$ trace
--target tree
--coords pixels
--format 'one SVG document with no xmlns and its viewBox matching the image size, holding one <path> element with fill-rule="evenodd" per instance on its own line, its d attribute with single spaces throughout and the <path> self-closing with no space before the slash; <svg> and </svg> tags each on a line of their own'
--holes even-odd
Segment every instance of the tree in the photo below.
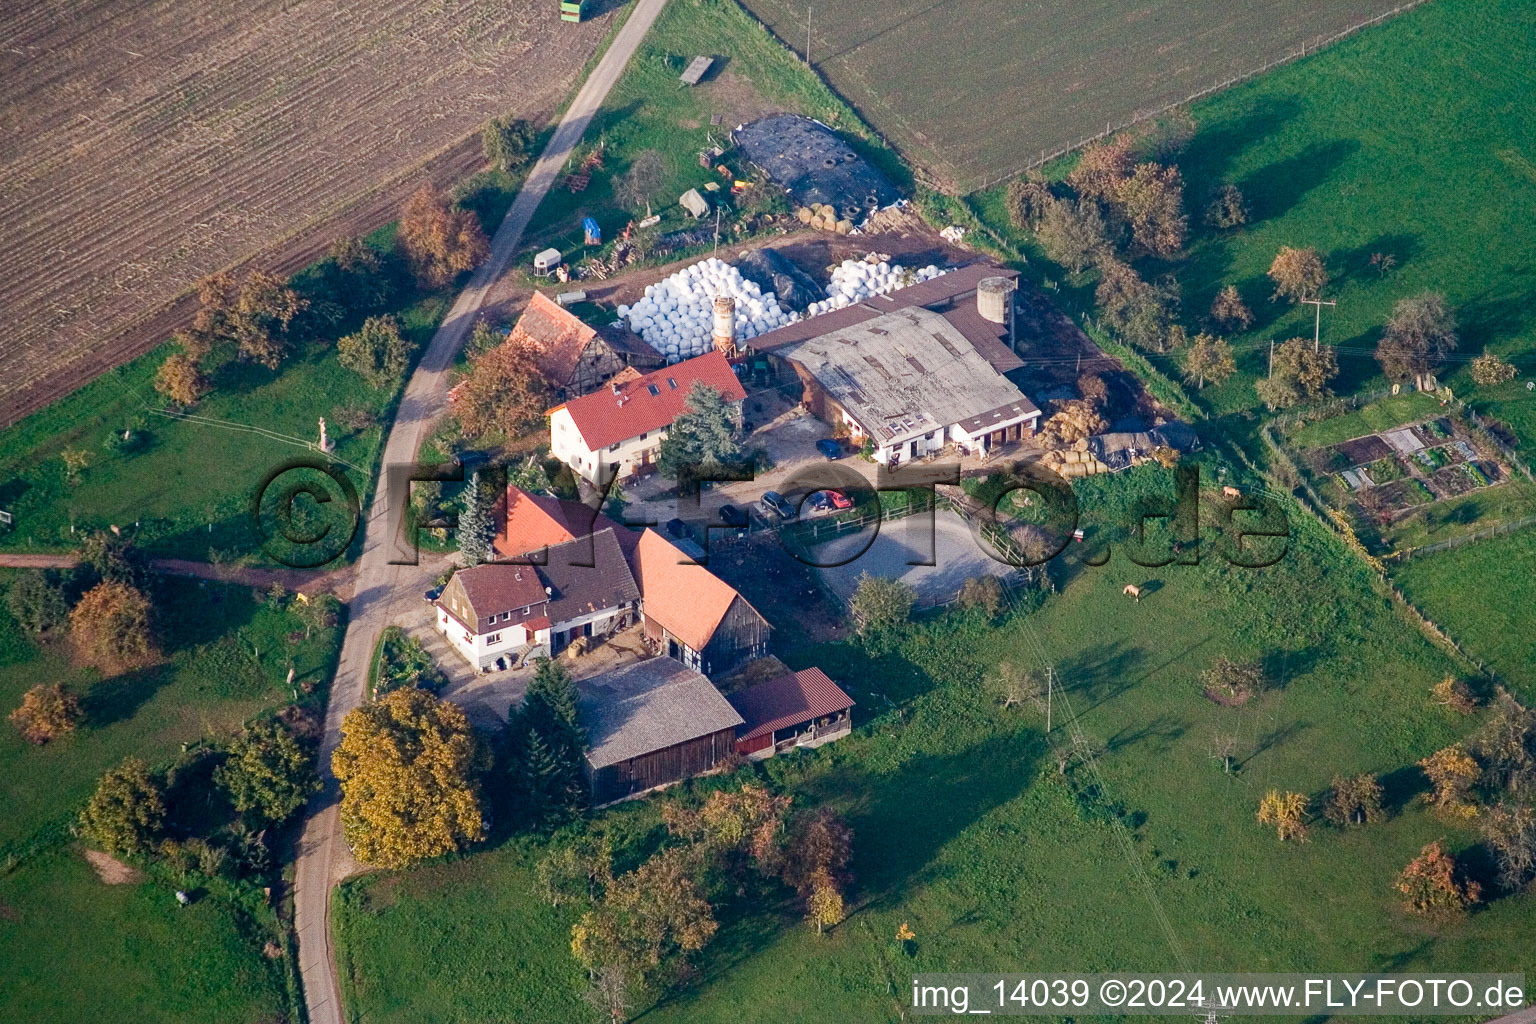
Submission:
<svg viewBox="0 0 1536 1024">
<path fill-rule="evenodd" d="M 1187 237 L 1188 219 L 1183 210 L 1183 182 L 1179 169 L 1148 162 L 1137 165 L 1133 173 L 1119 182 L 1113 190 L 1113 202 L 1131 228 L 1133 246 L 1139 251 L 1165 258 L 1175 255 L 1181 250 Z"/>
<path fill-rule="evenodd" d="M 1446 707 L 1462 715 L 1470 714 L 1477 708 L 1477 701 L 1469 686 L 1453 674 L 1447 674 L 1431 690 L 1433 703 Z"/>
<path fill-rule="evenodd" d="M 1220 327 L 1242 331 L 1246 330 L 1252 325 L 1254 318 L 1235 285 L 1225 285 L 1213 301 L 1210 313 L 1213 322 Z"/>
<path fill-rule="evenodd" d="M 1225 656 L 1218 656 L 1207 670 L 1202 673 L 1202 681 L 1206 688 L 1236 700 L 1245 701 L 1263 690 L 1267 683 L 1260 667 L 1254 663 L 1236 661 Z"/>
<path fill-rule="evenodd" d="M 1279 345 L 1274 352 L 1272 372 L 1270 376 L 1257 382 L 1256 387 L 1259 396 L 1271 410 L 1285 408 L 1307 401 L 1314 401 L 1328 396 L 1331 392 L 1328 385 L 1338 372 L 1336 353 L 1331 347 L 1323 347 L 1316 351 L 1306 339 L 1294 338 Z"/>
<path fill-rule="evenodd" d="M 618 1024 L 627 1019 L 627 1011 L 631 1005 L 630 989 L 632 985 L 628 971 L 621 965 L 615 963 L 601 965 L 589 975 L 590 988 L 586 997 L 589 1003 L 601 1013 L 606 1013 L 613 1024 Z"/>
<path fill-rule="evenodd" d="M 1355 776 L 1334 775 L 1330 789 L 1323 802 L 1323 815 L 1331 823 L 1340 827 L 1349 827 L 1381 820 L 1384 816 L 1382 805 L 1383 789 L 1376 776 L 1370 772 Z"/>
<path fill-rule="evenodd" d="M 160 786 L 150 775 L 145 761 L 129 756 L 117 767 L 108 771 L 102 778 L 79 818 L 82 837 L 114 855 L 137 855 L 150 851 L 160 834 L 165 814 L 165 806 Z"/>
<path fill-rule="evenodd" d="M 1481 769 L 1475 760 L 1459 743 L 1440 750 L 1419 762 L 1434 789 L 1429 801 L 1439 809 L 1463 817 L 1475 817 L 1476 809 L 1468 798 L 1481 776 Z"/>
<path fill-rule="evenodd" d="M 615 184 L 615 197 L 628 209 L 637 210 L 649 207 L 650 201 L 663 185 L 665 178 L 665 164 L 662 156 L 657 150 L 645 150 L 636 156 L 629 169 Z"/>
<path fill-rule="evenodd" d="M 153 659 L 156 653 L 149 601 L 139 590 L 125 583 L 108 581 L 98 584 L 82 596 L 70 616 L 71 639 L 81 660 L 107 671 L 116 671 L 139 666 Z"/>
<path fill-rule="evenodd" d="M 1113 259 L 1104 259 L 1100 265 L 1101 274 L 1095 295 L 1100 313 L 1106 324 L 1127 341 L 1139 347 L 1158 352 L 1167 352 L 1173 335 L 1175 310 L 1178 302 L 1177 284 L 1167 277 L 1155 284 L 1144 281 L 1129 265 Z"/>
<path fill-rule="evenodd" d="M 387 305 L 395 290 L 395 284 L 380 251 L 361 238 L 347 237 L 334 242 L 318 269 L 318 291 L 343 310 L 369 312 Z"/>
<path fill-rule="evenodd" d="M 782 873 L 784 881 L 796 889 L 806 903 L 808 918 L 817 924 L 819 934 L 825 924 L 834 924 L 841 920 L 843 907 L 841 888 L 852 853 L 852 832 L 842 818 L 828 808 L 823 807 L 797 818 L 792 827 L 784 855 Z"/>
<path fill-rule="evenodd" d="M 1286 246 L 1280 248 L 1268 272 L 1268 276 L 1274 281 L 1276 286 L 1272 299 L 1289 298 L 1295 303 L 1305 298 L 1318 296 L 1327 282 L 1327 275 L 1321 259 L 1315 248 L 1295 248 Z"/>
<path fill-rule="evenodd" d="M 696 381 L 691 387 L 686 398 L 684 412 L 673 421 L 661 442 L 658 463 L 659 473 L 675 479 L 682 474 L 722 467 L 739 461 L 743 451 L 736 437 L 737 422 L 735 413 L 718 390 L 701 381 Z"/>
<path fill-rule="evenodd" d="M 1022 230 L 1035 230 L 1049 207 L 1055 200 L 1048 183 L 1035 172 L 1030 172 L 1024 177 L 1008 182 L 1005 194 L 1005 201 L 1010 221 L 1015 228 Z"/>
<path fill-rule="evenodd" d="M 364 861 L 394 868 L 459 849 L 484 838 L 479 776 L 486 766 L 486 752 L 461 709 L 421 689 L 400 689 L 348 713 L 342 725 L 342 740 L 332 757 L 332 767 L 342 787 L 341 815 L 345 834 L 356 854 Z"/>
<path fill-rule="evenodd" d="M 479 222 L 473 213 L 450 205 L 447 196 L 439 193 L 429 184 L 423 184 L 409 199 L 402 210 L 397 235 L 397 240 L 412 270 L 423 285 L 432 288 L 440 288 L 452 282 L 459 274 L 476 266 L 489 255 L 489 243 Z"/>
<path fill-rule="evenodd" d="M 999 664 L 994 672 L 987 676 L 986 680 L 1000 705 L 1005 708 L 1027 703 L 1042 707 L 1047 699 L 1045 682 L 1038 673 L 1021 664 L 1009 660 Z"/>
<path fill-rule="evenodd" d="M 979 607 L 984 609 L 989 618 L 995 618 L 1001 609 L 1004 601 L 1004 590 L 999 579 L 989 573 L 964 581 L 958 596 L 960 606 L 967 609 Z"/>
<path fill-rule="evenodd" d="M 498 345 L 470 359 L 468 370 L 449 394 L 449 410 L 458 420 L 466 437 L 481 438 L 496 434 L 512 439 L 538 421 L 549 404 L 549 388 L 531 353 L 522 346 L 507 343 Z"/>
<path fill-rule="evenodd" d="M 1491 713 L 1474 741 L 1473 748 L 1485 767 L 1485 776 L 1490 785 L 1501 787 L 1509 791 L 1520 791 L 1536 787 L 1536 755 L 1532 752 L 1536 741 L 1536 713 L 1526 707 L 1506 689 L 1499 687 L 1491 704 Z"/>
<path fill-rule="evenodd" d="M 227 760 L 215 770 L 214 781 L 227 792 L 236 810 L 242 813 L 252 812 L 265 824 L 277 824 L 286 820 L 302 807 L 320 785 L 313 768 L 311 753 L 284 727 L 274 722 L 264 722 L 251 726 L 243 736 L 232 744 Z"/>
<path fill-rule="evenodd" d="M 612 881 L 612 849 L 608 838 L 584 834 L 576 837 L 571 843 L 558 846 L 537 864 L 535 880 L 541 897 L 553 907 L 596 900 Z"/>
<path fill-rule="evenodd" d="M 81 545 L 80 559 L 88 578 L 96 582 L 118 582 L 142 589 L 149 580 L 149 568 L 145 557 L 126 540 L 114 533 L 103 530 L 88 534 Z"/>
<path fill-rule="evenodd" d="M 607 887 L 601 900 L 572 926 L 571 950 L 594 980 L 604 971 L 618 968 L 644 982 L 658 976 L 662 969 L 703 948 L 719 928 L 710 906 L 695 883 L 691 858 L 682 849 L 670 848 L 657 853 L 628 874 L 619 876 Z"/>
<path fill-rule="evenodd" d="M 513 172 L 525 166 L 531 158 L 531 150 L 537 134 L 529 121 L 509 116 L 492 119 L 482 130 L 482 144 L 485 157 L 504 172 Z"/>
<path fill-rule="evenodd" d="M 844 918 L 844 899 L 838 886 L 827 871 L 819 870 L 812 876 L 810 891 L 807 900 L 807 918 L 816 925 L 818 934 L 822 934 L 825 926 L 834 926 Z"/>
<path fill-rule="evenodd" d="M 1493 386 L 1504 383 L 1515 378 L 1518 372 L 1514 366 L 1492 353 L 1485 353 L 1471 360 L 1471 375 L 1475 383 L 1484 386 Z"/>
<path fill-rule="evenodd" d="M 792 800 L 787 796 L 777 796 L 760 786 L 745 784 L 738 790 L 716 790 L 701 807 L 692 808 L 677 802 L 669 802 L 663 806 L 663 819 L 672 834 L 687 841 L 712 859 L 724 859 L 729 873 L 740 881 L 748 864 L 765 877 L 777 877 L 783 869 L 786 819 Z"/>
<path fill-rule="evenodd" d="M 1100 200 L 1110 200 L 1121 183 L 1130 176 L 1134 162 L 1135 138 L 1128 133 L 1122 133 L 1109 140 L 1085 148 L 1076 166 L 1067 178 L 1068 183 L 1080 196 Z"/>
<path fill-rule="evenodd" d="M 509 717 L 507 732 L 511 753 L 513 786 L 528 821 L 539 826 L 552 826 L 579 812 L 589 801 L 590 793 L 583 767 L 586 736 L 578 721 L 578 697 L 576 688 L 563 664 L 549 659 L 541 659 L 521 703 Z"/>
<path fill-rule="evenodd" d="M 1184 374 L 1186 381 L 1197 382 L 1202 391 L 1208 378 L 1219 385 L 1236 372 L 1235 358 L 1231 346 L 1225 339 L 1202 332 L 1196 336 L 1184 356 Z"/>
<path fill-rule="evenodd" d="M 1509 892 L 1519 891 L 1536 878 L 1536 811 L 1527 806 L 1500 803 L 1482 817 L 1481 829 L 1484 840 L 1492 852 L 1499 871 L 1499 883 Z"/>
<path fill-rule="evenodd" d="M 68 606 L 62 585 L 47 570 L 23 570 L 18 573 L 7 593 L 7 606 L 11 614 L 22 628 L 32 633 L 40 634 L 56 628 L 67 620 Z"/>
<path fill-rule="evenodd" d="M 1457 862 L 1443 850 L 1442 842 L 1436 841 L 1424 846 L 1419 857 L 1410 862 L 1399 877 L 1395 888 L 1404 895 L 1406 908 L 1413 912 L 1431 916 L 1437 916 L 1462 912 L 1481 897 L 1481 887 L 1477 882 L 1460 879 Z"/>
<path fill-rule="evenodd" d="M 1376 357 L 1386 377 L 1395 381 L 1413 380 L 1421 389 L 1424 385 L 1424 380 L 1457 346 L 1454 318 L 1446 306 L 1443 296 L 1435 293 L 1424 294 L 1398 301 L 1376 350 Z"/>
<path fill-rule="evenodd" d="M 497 499 L 488 477 L 483 478 L 477 470 L 471 476 L 463 491 L 461 512 L 458 518 L 456 533 L 458 549 L 466 566 L 476 566 L 493 558 L 492 544 L 496 534 L 496 526 L 491 513 Z"/>
<path fill-rule="evenodd" d="M 310 637 L 314 630 L 330 628 L 337 624 L 341 606 L 339 600 L 332 594 L 301 595 L 297 595 L 291 609 L 304 626 L 306 640 Z"/>
<path fill-rule="evenodd" d="M 405 374 L 413 347 L 401 334 L 399 322 L 394 316 L 369 316 L 358 332 L 345 336 L 338 341 L 338 358 L 342 365 L 356 372 L 376 389 L 395 386 Z"/>
<path fill-rule="evenodd" d="M 873 576 L 866 571 L 860 577 L 855 591 L 849 603 L 851 617 L 860 638 L 869 639 L 895 631 L 905 625 L 909 620 L 916 596 L 912 587 L 901 580 Z"/>
<path fill-rule="evenodd" d="M 227 321 L 240 357 L 257 363 L 268 369 L 275 369 L 286 355 L 290 346 L 289 331 L 292 320 L 309 304 L 276 275 L 263 271 L 254 271 L 242 283 Z"/>
<path fill-rule="evenodd" d="M 187 407 L 195 404 L 209 392 L 210 385 L 195 360 L 183 353 L 173 353 L 166 359 L 157 372 L 154 383 L 155 389 L 176 405 Z"/>
<path fill-rule="evenodd" d="M 39 684 L 26 691 L 21 705 L 10 714 L 9 719 L 27 742 L 42 745 L 73 731 L 82 716 L 80 701 L 61 684 Z"/>
<path fill-rule="evenodd" d="M 83 471 L 90 465 L 91 459 L 90 453 L 80 449 L 66 448 L 59 455 L 65 467 L 66 481 L 72 485 L 79 483 Z"/>
<path fill-rule="evenodd" d="M 1064 267 L 1073 274 L 1079 274 L 1091 264 L 1104 257 L 1110 249 L 1106 225 L 1096 203 L 1090 200 L 1073 201 L 1054 198 L 1045 208 L 1037 229 L 1038 239 L 1047 257 Z"/>
<path fill-rule="evenodd" d="M 1229 229 L 1247 224 L 1248 212 L 1245 200 L 1240 191 L 1234 184 L 1226 183 L 1217 187 L 1213 192 L 1205 213 L 1204 220 L 1207 225 L 1220 230 Z"/>
<path fill-rule="evenodd" d="M 1270 789 L 1262 799 L 1256 818 L 1261 824 L 1274 826 L 1281 841 L 1294 839 L 1301 842 L 1307 841 L 1307 826 L 1305 820 L 1308 802 L 1304 794 L 1293 792 L 1282 792 Z"/>
</svg>

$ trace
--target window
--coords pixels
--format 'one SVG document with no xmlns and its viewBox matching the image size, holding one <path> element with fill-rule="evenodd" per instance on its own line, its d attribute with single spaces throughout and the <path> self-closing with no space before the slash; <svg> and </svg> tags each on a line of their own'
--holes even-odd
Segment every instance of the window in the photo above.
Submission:
<svg viewBox="0 0 1536 1024">
<path fill-rule="evenodd" d="M 668 377 L 666 379 L 670 389 L 676 389 L 678 385 L 674 378 Z"/>
<path fill-rule="evenodd" d="M 647 387 L 648 391 L 651 396 L 655 396 L 659 395 L 659 388 L 654 384 L 648 384 Z"/>
<path fill-rule="evenodd" d="M 493 646 L 501 642 L 502 634 L 498 632 L 488 636 L 486 640 L 487 646 Z"/>
<path fill-rule="evenodd" d="M 615 443 L 609 446 L 609 452 L 613 453 L 618 451 L 620 447 L 620 443 Z"/>
<path fill-rule="evenodd" d="M 639 436 L 639 440 L 642 441 L 646 440 L 648 436 L 648 432 L 644 432 Z"/>
</svg>

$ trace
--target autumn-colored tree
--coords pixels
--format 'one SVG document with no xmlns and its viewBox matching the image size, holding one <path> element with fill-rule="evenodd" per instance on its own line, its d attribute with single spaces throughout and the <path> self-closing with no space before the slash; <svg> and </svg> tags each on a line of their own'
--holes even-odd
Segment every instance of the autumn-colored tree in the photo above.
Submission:
<svg viewBox="0 0 1536 1024">
<path fill-rule="evenodd" d="M 1437 841 L 1424 846 L 1419 857 L 1410 862 L 1399 877 L 1395 887 L 1405 898 L 1406 908 L 1413 912 L 1431 916 L 1459 913 L 1477 901 L 1481 895 L 1481 887 L 1477 882 L 1462 879 L 1455 859 L 1445 852 L 1441 843 Z"/>
<path fill-rule="evenodd" d="M 1477 700 L 1470 687 L 1462 680 L 1453 674 L 1447 674 L 1431 689 L 1433 703 L 1450 709 L 1462 715 L 1470 714 L 1477 708 Z"/>
<path fill-rule="evenodd" d="M 1036 173 L 1032 172 L 1023 177 L 1010 181 L 1006 187 L 1005 201 L 1010 221 L 1019 230 L 1035 230 L 1054 198 L 1048 183 Z"/>
<path fill-rule="evenodd" d="M 1321 258 L 1315 248 L 1295 248 L 1287 246 L 1280 248 L 1268 272 L 1268 276 L 1276 283 L 1273 299 L 1290 298 L 1294 303 L 1306 298 L 1317 297 L 1327 282 L 1327 275 Z"/>
<path fill-rule="evenodd" d="M 155 389 L 176 405 L 186 407 L 196 404 L 209 391 L 209 383 L 195 361 L 187 355 L 180 353 L 173 353 L 166 359 L 157 372 L 154 383 Z"/>
<path fill-rule="evenodd" d="M 1271 410 L 1290 407 L 1305 401 L 1315 401 L 1331 394 L 1329 384 L 1338 374 L 1337 352 L 1330 347 L 1322 347 L 1314 351 L 1312 342 L 1302 338 L 1293 338 L 1277 346 L 1274 351 L 1272 372 L 1269 376 L 1256 382 L 1256 392 Z"/>
<path fill-rule="evenodd" d="M 119 671 L 144 664 L 156 657 L 156 649 L 152 627 L 150 602 L 140 591 L 126 583 L 109 581 L 97 585 L 83 595 L 70 614 L 71 639 L 80 660 L 106 671 Z"/>
<path fill-rule="evenodd" d="M 1429 799 L 1435 807 L 1457 816 L 1474 817 L 1477 810 L 1470 800 L 1471 791 L 1481 778 L 1481 769 L 1476 760 L 1459 743 L 1440 750 L 1419 762 L 1434 789 Z"/>
<path fill-rule="evenodd" d="M 1501 803 L 1482 816 L 1481 830 L 1485 842 L 1492 852 L 1499 871 L 1499 883 L 1509 892 L 1519 891 L 1536 878 L 1536 810 L 1528 806 Z"/>
<path fill-rule="evenodd" d="M 808 919 L 816 925 L 818 934 L 822 934 L 825 927 L 836 925 L 844 918 L 844 900 L 839 886 L 826 870 L 818 870 L 813 875 L 810 882 L 810 892 L 806 899 Z"/>
<path fill-rule="evenodd" d="M 1222 338 L 1203 332 L 1196 336 L 1184 356 L 1184 376 L 1187 382 L 1196 383 L 1202 391 L 1208 379 L 1220 385 L 1236 371 L 1235 359 L 1231 345 Z"/>
<path fill-rule="evenodd" d="M 1253 315 L 1243 300 L 1236 286 L 1229 284 L 1222 288 L 1213 301 L 1210 312 L 1211 318 L 1216 325 L 1228 329 L 1240 331 L 1247 330 L 1254 321 Z"/>
<path fill-rule="evenodd" d="M 1454 317 L 1447 307 L 1443 296 L 1435 293 L 1425 293 L 1398 302 L 1376 349 L 1376 357 L 1388 379 L 1395 381 L 1412 380 L 1422 388 L 1425 379 L 1457 346 Z"/>
<path fill-rule="evenodd" d="M 1104 323 L 1131 344 L 1156 352 L 1166 352 L 1179 337 L 1174 331 L 1178 294 L 1177 284 L 1169 277 L 1154 283 L 1144 281 L 1128 264 L 1108 258 L 1100 262 L 1100 279 L 1094 296 Z"/>
<path fill-rule="evenodd" d="M 286 820 L 302 807 L 320 785 L 314 769 L 312 754 L 286 728 L 274 722 L 264 722 L 252 726 L 231 745 L 227 760 L 215 770 L 214 779 L 229 795 L 236 810 L 242 813 L 252 813 L 262 824 L 276 824 Z"/>
<path fill-rule="evenodd" d="M 160 785 L 151 777 L 147 765 L 138 758 L 130 757 L 104 775 L 80 816 L 80 832 L 85 839 L 102 847 L 108 854 L 133 855 L 147 853 L 159 837 L 165 814 L 165 806 Z"/>
<path fill-rule="evenodd" d="M 394 386 L 402 379 L 408 366 L 413 345 L 401 334 L 400 324 L 393 315 L 369 317 L 358 331 L 337 341 L 339 362 L 355 372 L 376 389 Z"/>
<path fill-rule="evenodd" d="M 1201 675 L 1202 682 L 1207 689 L 1232 699 L 1245 701 L 1263 690 L 1267 684 L 1261 668 L 1254 662 L 1240 662 L 1225 656 L 1218 656 Z"/>
<path fill-rule="evenodd" d="M 1381 820 L 1385 816 L 1382 805 L 1383 789 L 1375 774 L 1366 773 L 1354 776 L 1335 775 L 1323 803 L 1323 815 L 1331 823 L 1340 827 L 1350 827 Z"/>
<path fill-rule="evenodd" d="M 408 262 L 421 283 L 436 289 L 448 284 L 459 274 L 476 266 L 489 255 L 489 243 L 476 216 L 471 212 L 452 205 L 447 196 L 438 192 L 428 183 L 421 186 L 409 199 L 402 210 L 397 235 L 397 239 Z"/>
<path fill-rule="evenodd" d="M 854 593 L 849 602 L 849 609 L 857 634 L 864 639 L 877 639 L 899 629 L 909 621 L 916 595 L 911 586 L 900 580 L 881 576 L 874 576 L 865 571 L 860 577 Z"/>
<path fill-rule="evenodd" d="M 1504 383 L 1515 378 L 1518 373 L 1517 369 L 1494 353 L 1485 353 L 1473 359 L 1470 367 L 1471 375 L 1475 383 L 1484 386 L 1493 386 Z"/>
<path fill-rule="evenodd" d="M 48 570 L 23 570 L 17 574 L 6 595 L 7 607 L 13 617 L 23 629 L 38 634 L 52 630 L 67 621 L 68 605 L 63 587 Z"/>
<path fill-rule="evenodd" d="M 710 906 L 693 879 L 693 860 L 683 849 L 671 848 L 655 854 L 633 871 L 614 879 L 599 902 L 572 926 L 571 951 L 595 980 L 604 969 L 617 967 L 644 981 L 656 977 L 666 967 L 686 959 L 688 955 L 703 948 L 719 928 Z"/>
<path fill-rule="evenodd" d="M 61 684 L 38 684 L 24 694 L 22 704 L 10 714 L 9 719 L 25 740 L 33 744 L 42 745 L 73 731 L 82 716 L 80 701 Z"/>
<path fill-rule="evenodd" d="M 779 872 L 782 862 L 785 821 L 791 802 L 791 797 L 774 795 L 763 787 L 745 784 L 738 790 L 714 791 L 700 808 L 692 809 L 673 801 L 663 806 L 663 818 L 672 834 L 688 841 L 714 857 L 726 857 L 726 868 L 739 876 L 742 868 L 750 864 L 762 874 L 772 876 Z"/>
<path fill-rule="evenodd" d="M 1245 200 L 1240 191 L 1235 185 L 1228 183 L 1220 186 L 1214 190 L 1205 212 L 1205 224 L 1217 229 L 1229 229 L 1243 225 L 1247 222 L 1248 212 Z"/>
<path fill-rule="evenodd" d="M 549 404 L 550 391 L 531 354 L 523 347 L 509 343 L 497 346 L 471 359 L 468 371 L 449 394 L 449 410 L 458 420 L 466 436 L 477 438 L 498 434 L 508 438 L 515 437 L 538 420 Z"/>
<path fill-rule="evenodd" d="M 1511 693 L 1501 686 L 1497 690 L 1491 704 L 1489 716 L 1475 739 L 1473 748 L 1485 767 L 1485 776 L 1489 784 L 1514 792 L 1536 790 L 1536 741 L 1536 712 L 1526 707 Z"/>
<path fill-rule="evenodd" d="M 342 740 L 331 761 L 342 788 L 341 813 L 345 834 L 355 853 L 364 861 L 394 868 L 456 850 L 485 837 L 480 800 L 480 776 L 488 764 L 486 752 L 461 709 L 421 689 L 402 688 L 348 713 L 342 725 Z"/>
<path fill-rule="evenodd" d="M 1110 201 L 1120 184 L 1131 175 L 1134 163 L 1135 139 L 1130 133 L 1122 133 L 1109 140 L 1085 148 L 1075 168 L 1067 177 L 1068 184 L 1082 197 Z"/>
<path fill-rule="evenodd" d="M 194 318 L 193 325 L 178 336 L 189 357 L 199 361 L 216 342 L 233 342 L 241 357 L 273 369 L 279 365 L 290 345 L 289 329 L 295 317 L 309 304 L 282 279 L 266 271 L 254 271 L 242 281 L 227 272 L 211 275 L 197 282 L 201 306 Z"/>
<path fill-rule="evenodd" d="M 1104 257 L 1110 250 L 1105 222 L 1095 201 L 1055 199 L 1046 205 L 1036 230 L 1039 242 L 1047 257 L 1074 274 L 1080 274 L 1090 265 Z"/>
<path fill-rule="evenodd" d="M 1293 839 L 1302 842 L 1307 841 L 1308 830 L 1305 819 L 1309 800 L 1304 794 L 1293 792 L 1282 792 L 1272 789 L 1267 792 L 1261 801 L 1257 816 L 1259 823 L 1276 827 L 1279 840 L 1284 841 Z"/>
<path fill-rule="evenodd" d="M 984 574 L 964 581 L 956 599 L 962 608 L 982 608 L 990 619 L 996 617 L 1003 607 L 1005 595 L 1001 580 L 990 574 Z"/>
<path fill-rule="evenodd" d="M 785 882 L 804 895 L 810 893 L 817 872 L 824 872 L 836 880 L 841 880 L 852 855 L 853 832 L 843 819 L 829 808 L 821 807 L 800 816 L 792 824 L 784 853 L 782 876 Z"/>
<path fill-rule="evenodd" d="M 1131 228 L 1132 244 L 1137 251 L 1165 258 L 1175 255 L 1181 250 L 1187 237 L 1188 219 L 1183 210 L 1183 180 L 1178 169 L 1149 162 L 1137 165 L 1133 173 L 1119 182 L 1114 188 L 1112 198 L 1115 208 Z"/>
</svg>

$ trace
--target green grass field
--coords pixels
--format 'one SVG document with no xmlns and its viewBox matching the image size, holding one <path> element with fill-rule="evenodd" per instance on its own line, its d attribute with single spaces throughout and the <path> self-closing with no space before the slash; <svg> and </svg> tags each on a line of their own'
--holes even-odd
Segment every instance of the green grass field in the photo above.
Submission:
<svg viewBox="0 0 1536 1024">
<path fill-rule="evenodd" d="M 1215 562 L 1148 571 L 1116 554 L 1106 568 L 1066 567 L 1064 589 L 1037 610 L 992 626 L 960 613 L 919 628 L 896 652 L 876 659 L 846 643 L 781 652 L 793 666 L 820 664 L 859 701 L 857 735 L 818 752 L 770 761 L 761 770 L 803 800 L 841 808 L 855 830 L 855 887 L 848 920 L 820 939 L 789 906 L 726 907 L 721 933 L 701 958 L 701 978 L 646 1013 L 645 1020 L 761 1022 L 808 1019 L 897 1020 L 911 973 L 923 970 L 1160 970 L 1186 963 L 1203 970 L 1531 969 L 1525 935 L 1536 909 L 1531 895 L 1499 900 L 1461 921 L 1431 926 L 1400 913 L 1391 886 L 1395 873 L 1429 840 L 1443 836 L 1459 851 L 1476 839 L 1470 828 L 1432 816 L 1412 798 L 1423 784 L 1413 762 L 1465 732 L 1467 723 L 1427 704 L 1428 687 L 1451 665 L 1373 586 L 1368 574 L 1311 520 L 1296 513 L 1290 553 L 1271 570 L 1237 570 Z M 339 899 L 337 919 L 359 1021 L 411 1021 L 430 1005 L 444 1021 L 479 1020 L 492 1005 L 526 1020 L 569 1020 L 583 981 L 562 941 L 570 917 L 540 905 L 529 890 L 535 843 L 350 882 Z M 1335 772 L 1381 772 L 1392 811 L 1391 820 L 1347 834 L 1318 823 L 1308 845 L 1282 845 L 1252 818 L 1261 795 L 1272 786 L 1320 795 Z M 984 673 L 1004 659 L 1035 663 L 1037 642 L 1064 687 L 1049 740 L 1039 713 L 997 710 L 979 684 Z M 1218 654 L 1261 659 L 1274 688 L 1240 708 L 1220 707 L 1202 695 L 1197 675 Z M 1095 479 L 1079 489 L 1095 522 L 1115 519 L 1135 494 L 1160 486 L 1153 470 L 1110 481 Z M 1066 742 L 1069 719 L 1099 751 L 1100 780 L 1079 768 L 1061 776 L 1051 749 Z M 608 812 L 606 822 L 643 844 L 657 815 L 653 801 Z M 1211 752 L 1216 734 L 1237 736 L 1239 771 L 1227 776 Z M 904 921 L 918 934 L 915 959 L 900 955 L 891 936 Z M 1140 605 L 1119 593 L 1131 581 L 1147 591 Z M 1154 901 L 1170 922 L 1180 954 L 1158 924 Z"/>
<path fill-rule="evenodd" d="M 293 699 L 284 684 L 290 662 L 310 704 L 324 699 L 341 628 L 318 630 L 306 641 L 297 618 L 258 601 L 247 588 L 164 577 L 153 588 L 167 658 L 149 669 L 108 678 L 72 665 L 61 643 L 39 645 L 0 609 L 0 708 L 9 713 L 27 689 L 40 682 L 65 682 L 81 699 L 86 719 L 74 733 L 41 748 L 25 743 L 7 722 L 0 728 L 0 959 L 7 964 L 6 983 L 0 986 L 0 1018 L 22 1022 L 136 1019 L 162 1021 L 269 1021 L 280 1019 L 288 1007 L 281 965 L 262 956 L 262 944 L 275 933 L 270 910 L 245 905 L 248 894 L 222 890 L 181 909 L 165 879 L 111 887 L 101 884 L 69 837 L 69 827 L 101 774 L 130 754 L 161 765 L 195 740 L 227 737 L 250 718 Z M 0 588 L 8 588 L 17 573 L 0 573 Z"/>
</svg>

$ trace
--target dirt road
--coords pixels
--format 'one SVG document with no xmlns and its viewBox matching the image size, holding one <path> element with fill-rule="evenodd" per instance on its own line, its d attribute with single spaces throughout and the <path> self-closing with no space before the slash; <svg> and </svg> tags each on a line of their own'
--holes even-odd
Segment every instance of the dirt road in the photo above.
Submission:
<svg viewBox="0 0 1536 1024">
<path fill-rule="evenodd" d="M 372 649 L 379 632 L 415 600 L 431 572 L 429 567 L 395 564 L 411 556 L 388 531 L 386 487 L 375 488 L 337 671 L 331 690 L 321 754 L 324 787 L 310 807 L 299 842 L 295 875 L 295 916 L 301 973 L 310 1024 L 342 1024 L 343 1018 L 329 924 L 332 886 L 357 867 L 341 835 L 338 786 L 328 767 L 345 715 L 362 701 Z M 450 368 L 491 285 L 507 268 L 531 219 L 576 144 L 663 7 L 666 0 L 641 0 L 576 96 L 492 240 L 490 257 L 473 275 L 441 325 L 406 388 L 384 450 L 383 467 L 413 461 L 424 435 L 445 402 Z"/>
</svg>

